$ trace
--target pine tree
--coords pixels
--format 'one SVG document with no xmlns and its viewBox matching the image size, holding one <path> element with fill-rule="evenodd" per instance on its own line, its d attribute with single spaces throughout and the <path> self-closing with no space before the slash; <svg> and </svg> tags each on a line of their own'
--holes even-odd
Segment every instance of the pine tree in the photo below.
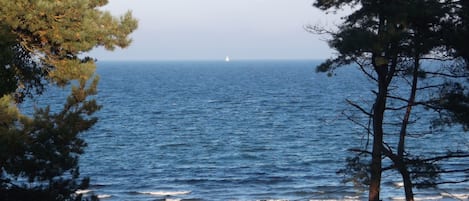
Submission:
<svg viewBox="0 0 469 201">
<path fill-rule="evenodd" d="M 458 77 L 468 77 L 469 71 L 469 45 L 469 1 L 452 1 L 447 4 L 453 8 L 450 16 L 443 25 L 444 29 L 444 39 L 450 54 L 454 57 L 458 59 Z M 446 84 L 440 91 L 440 96 L 432 100 L 431 103 L 434 107 L 439 109 L 441 116 L 441 118 L 436 122 L 441 125 L 453 125 L 456 123 L 462 124 L 465 130 L 469 130 L 469 101 L 468 84 L 467 80 L 457 80 Z"/>
<path fill-rule="evenodd" d="M 125 48 L 130 44 L 129 34 L 137 28 L 137 22 L 129 12 L 119 18 L 113 17 L 109 12 L 103 11 L 99 8 L 107 4 L 107 0 L 40 0 L 36 1 L 22 0 L 0 0 L 0 196 L 0 200 L 82 200 L 81 196 L 74 193 L 77 189 L 86 188 L 89 179 L 80 180 L 78 162 L 86 144 L 79 134 L 91 128 L 98 120 L 93 115 L 100 107 L 92 97 L 97 91 L 98 77 L 95 73 L 95 59 L 80 55 L 100 46 L 112 51 L 117 47 Z M 71 90 L 61 111 L 52 111 L 48 106 L 38 107 L 32 116 L 24 114 L 18 107 L 24 99 L 40 95 L 49 85 Z"/>
<path fill-rule="evenodd" d="M 418 106 L 432 109 L 437 111 L 441 109 L 429 103 L 433 100 L 417 100 L 417 94 L 430 94 L 424 90 L 430 91 L 440 88 L 447 84 L 441 82 L 434 85 L 420 86 L 420 79 L 428 75 L 437 80 L 459 77 L 461 76 L 452 74 L 451 69 L 457 69 L 462 67 L 451 65 L 443 65 L 440 61 L 456 61 L 466 47 L 458 47 L 457 43 L 449 43 L 452 34 L 448 33 L 446 27 L 454 23 L 450 19 L 461 19 L 458 15 L 462 15 L 458 8 L 463 1 L 416 0 L 408 1 L 348 0 L 319 0 L 313 5 L 322 10 L 339 9 L 346 6 L 352 7 L 353 12 L 344 18 L 344 22 L 339 26 L 337 32 L 330 33 L 332 37 L 329 41 L 329 45 L 338 52 L 338 57 L 329 60 L 317 67 L 318 71 L 332 71 L 339 67 L 353 64 L 359 67 L 362 72 L 376 83 L 375 99 L 370 110 L 349 100 L 350 104 L 370 118 L 370 125 L 362 124 L 372 139 L 371 151 L 364 149 L 355 149 L 359 156 L 349 159 L 349 168 L 353 170 L 369 171 L 369 178 L 360 173 L 360 181 L 366 182 L 369 186 L 369 201 L 380 201 L 381 177 L 382 172 L 386 170 L 396 170 L 401 174 L 404 184 L 406 200 L 414 200 L 413 189 L 414 185 L 425 186 L 435 186 L 440 173 L 464 171 L 460 170 L 442 171 L 436 162 L 444 159 L 462 157 L 468 157 L 466 153 L 452 152 L 436 157 L 416 156 L 406 151 L 406 140 L 409 132 L 407 128 L 412 124 L 411 115 L 414 108 Z M 408 97 L 392 93 L 391 88 L 399 87 L 408 86 Z M 401 122 L 394 122 L 384 117 L 398 114 L 402 115 Z M 391 146 L 384 136 L 397 136 L 397 145 Z M 388 159 L 393 163 L 388 167 L 383 167 L 382 161 L 384 157 Z M 393 130 L 384 130 L 384 124 L 400 126 Z M 370 164 L 363 164 L 362 156 L 371 156 Z M 431 60 L 440 62 L 435 66 L 427 65 Z M 325 33 L 322 29 L 312 27 L 314 32 Z M 466 22 L 462 22 L 460 27 L 467 26 Z M 464 40 L 460 35 L 456 34 L 460 40 Z"/>
</svg>

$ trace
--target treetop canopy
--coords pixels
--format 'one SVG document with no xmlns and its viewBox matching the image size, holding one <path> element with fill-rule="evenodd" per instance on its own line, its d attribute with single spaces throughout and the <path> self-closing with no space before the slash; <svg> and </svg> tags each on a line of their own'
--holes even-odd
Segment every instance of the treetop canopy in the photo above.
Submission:
<svg viewBox="0 0 469 201">
<path fill-rule="evenodd" d="M 38 0 L 34 1 L 26 0 L 0 0 L 0 20 L 2 27 L 12 33 L 17 43 L 28 52 L 34 55 L 33 59 L 38 59 L 45 65 L 49 67 L 49 77 L 58 84 L 64 84 L 71 80 L 86 80 L 91 77 L 94 72 L 94 65 L 91 59 L 79 59 L 80 54 L 87 52 L 95 47 L 102 46 L 109 50 L 113 50 L 117 47 L 125 48 L 132 42 L 128 35 L 137 28 L 137 22 L 132 16 L 130 11 L 119 18 L 112 16 L 108 11 L 104 11 L 99 8 L 108 2 L 105 0 Z"/>
</svg>

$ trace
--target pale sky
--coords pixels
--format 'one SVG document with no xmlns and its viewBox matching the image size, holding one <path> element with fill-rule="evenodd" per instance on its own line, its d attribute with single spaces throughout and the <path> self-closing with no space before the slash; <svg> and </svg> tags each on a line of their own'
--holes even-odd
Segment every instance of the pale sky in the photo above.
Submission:
<svg viewBox="0 0 469 201">
<path fill-rule="evenodd" d="M 304 30 L 305 25 L 316 25 L 331 26 L 337 21 L 338 17 L 333 15 L 327 15 L 312 6 L 313 0 L 110 0 L 108 5 L 102 9 L 111 11 L 115 15 L 123 14 L 126 10 L 131 10 L 135 18 L 139 20 L 139 28 L 132 34 L 133 42 L 129 48 L 112 52 L 107 52 L 101 49 L 94 50 L 91 54 L 99 60 L 223 60 L 226 56 L 230 56 L 232 60 L 240 59 L 322 59 L 330 57 L 333 52 L 324 40 L 324 36 L 313 35 Z"/>
</svg>

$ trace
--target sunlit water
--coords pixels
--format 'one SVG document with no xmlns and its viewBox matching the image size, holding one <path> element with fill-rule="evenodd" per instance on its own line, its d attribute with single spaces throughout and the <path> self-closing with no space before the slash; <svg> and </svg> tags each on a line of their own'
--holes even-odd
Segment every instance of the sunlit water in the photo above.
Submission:
<svg viewBox="0 0 469 201">
<path fill-rule="evenodd" d="M 344 99 L 363 100 L 372 100 L 371 91 L 373 85 L 356 70 L 345 70 L 332 77 L 315 73 L 315 66 L 319 62 L 309 61 L 295 61 L 189 62 L 99 62 L 98 71 L 101 77 L 98 100 L 104 107 L 98 114 L 100 121 L 93 129 L 83 135 L 89 145 L 81 159 L 81 174 L 92 178 L 91 192 L 107 200 L 163 200 L 167 199 L 204 200 L 363 200 L 366 194 L 350 184 L 341 183 L 343 177 L 335 173 L 345 165 L 345 158 L 351 155 L 347 148 L 364 146 L 366 139 L 363 129 L 347 120 L 342 112 L 350 108 Z M 423 199 L 452 200 L 445 192 L 449 192 L 467 199 L 468 184 L 460 184 L 428 190 L 416 190 L 417 196 Z M 391 172 L 384 175 L 382 198 L 388 200 L 403 197 L 403 189 L 394 186 L 400 179 L 396 173 Z M 423 142 L 422 148 L 427 148 Z"/>
</svg>

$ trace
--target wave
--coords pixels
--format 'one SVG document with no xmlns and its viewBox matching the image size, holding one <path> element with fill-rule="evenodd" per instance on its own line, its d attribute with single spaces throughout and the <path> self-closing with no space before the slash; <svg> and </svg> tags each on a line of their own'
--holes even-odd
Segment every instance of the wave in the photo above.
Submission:
<svg viewBox="0 0 469 201">
<path fill-rule="evenodd" d="M 269 199 L 265 200 L 264 199 L 260 200 L 256 200 L 259 201 L 288 201 L 290 200 L 282 199 Z"/>
<path fill-rule="evenodd" d="M 101 195 L 97 195 L 97 198 L 102 199 L 111 198 L 112 196 L 107 194 L 103 194 Z"/>
<path fill-rule="evenodd" d="M 91 190 L 87 189 L 83 190 L 79 190 L 75 191 L 75 194 L 81 195 L 82 194 L 87 194 L 91 192 Z"/>
<path fill-rule="evenodd" d="M 82 190 L 79 190 L 75 191 L 75 194 L 80 195 L 85 195 L 90 193 L 91 191 L 92 193 L 92 190 L 86 189 Z M 102 199 L 104 199 L 112 197 L 111 195 L 105 194 L 100 194 L 102 195 L 97 195 L 97 198 Z"/>
<path fill-rule="evenodd" d="M 182 195 L 186 195 L 191 193 L 191 191 L 146 191 L 142 192 L 138 192 L 136 193 L 143 194 L 157 196 L 173 196 Z"/>
<path fill-rule="evenodd" d="M 354 196 L 346 196 L 342 199 L 311 199 L 308 201 L 360 201 L 362 200 Z"/>
<path fill-rule="evenodd" d="M 413 199 L 416 201 L 420 201 L 435 200 L 439 200 L 443 199 L 443 196 L 434 196 L 418 197 L 417 196 Z M 396 201 L 402 201 L 400 200 L 404 201 L 406 200 L 405 197 L 394 197 L 392 198 L 391 199 L 391 200 Z"/>
<path fill-rule="evenodd" d="M 441 193 L 441 196 L 446 197 L 447 197 L 460 200 L 468 200 L 469 198 L 469 194 L 461 194 L 455 193 L 457 194 L 447 193 Z"/>
<path fill-rule="evenodd" d="M 101 183 L 94 183 L 90 184 L 90 187 L 93 188 L 100 188 L 109 186 L 116 185 L 116 183 L 110 182 L 105 182 Z"/>
<path fill-rule="evenodd" d="M 404 183 L 402 182 L 395 182 L 393 183 L 394 187 L 399 188 L 400 188 L 404 187 Z"/>
</svg>

